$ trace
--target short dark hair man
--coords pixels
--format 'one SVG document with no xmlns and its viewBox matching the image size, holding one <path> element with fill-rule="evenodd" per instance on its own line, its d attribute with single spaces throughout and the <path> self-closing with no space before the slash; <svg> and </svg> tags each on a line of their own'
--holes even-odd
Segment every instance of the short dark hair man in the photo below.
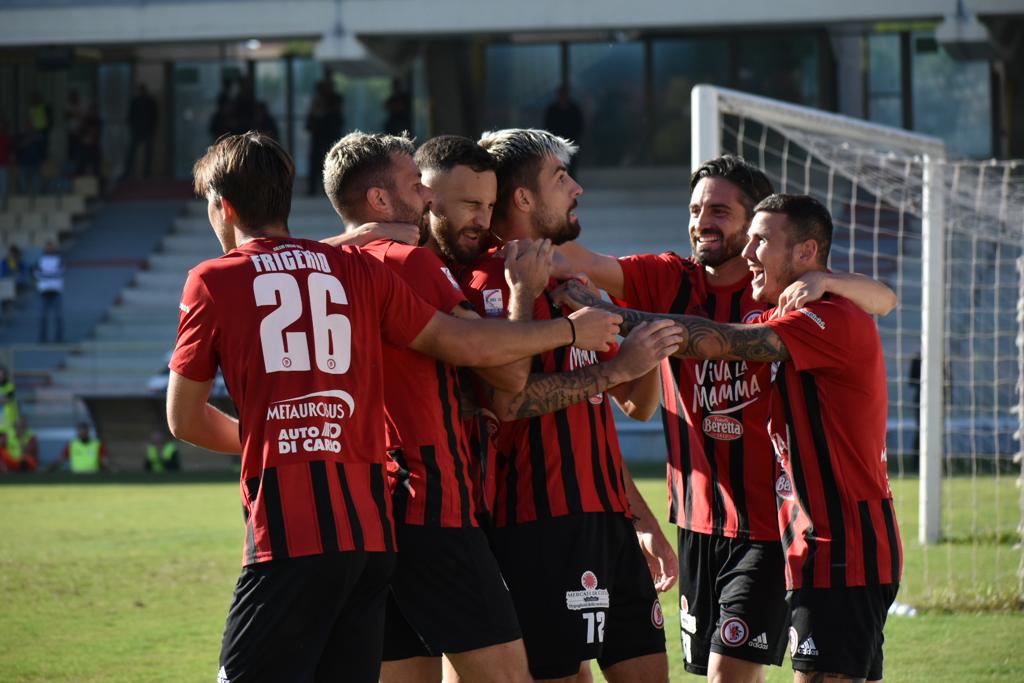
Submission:
<svg viewBox="0 0 1024 683">
<path fill-rule="evenodd" d="M 461 380 L 457 368 L 414 351 L 384 344 L 383 390 L 387 424 L 387 448 L 392 460 L 392 492 L 396 515 L 396 533 L 401 550 L 388 600 L 381 679 L 385 683 L 430 683 L 441 678 L 441 654 L 445 655 L 465 680 L 530 681 L 519 625 L 513 605 L 478 520 L 480 495 L 469 439 L 460 416 Z M 356 132 L 341 138 L 327 155 L 324 174 L 327 195 L 349 229 L 361 224 L 402 222 L 422 225 L 427 209 L 433 207 L 434 194 L 422 181 L 408 138 Z M 365 245 L 362 250 L 388 265 L 433 307 L 460 317 L 477 318 L 431 239 L 429 249 L 381 239 Z M 514 258 L 507 259 L 515 297 L 532 301 L 547 283 L 550 260 Z M 494 187 L 493 161 L 481 148 L 473 164 L 457 166 L 486 186 Z M 513 387 L 521 387 L 526 378 L 524 372 Z"/>
<path fill-rule="evenodd" d="M 386 593 L 394 562 L 393 521 L 387 495 L 382 385 L 383 343 L 411 348 L 446 361 L 480 365 L 507 363 L 525 354 L 573 341 L 602 348 L 615 331 L 616 316 L 555 325 L 505 326 L 451 318 L 425 303 L 388 268 L 354 248 L 338 248 L 290 236 L 287 224 L 295 164 L 275 140 L 251 132 L 222 138 L 194 165 L 195 190 L 207 199 L 210 224 L 225 253 L 190 270 L 184 289 L 176 348 L 171 358 L 167 403 L 168 424 L 174 436 L 211 450 L 242 454 L 241 494 L 246 523 L 243 567 L 228 616 L 220 658 L 220 680 L 378 680 Z M 219 365 L 239 413 L 237 421 L 212 408 L 207 401 Z"/>
<path fill-rule="evenodd" d="M 786 553 L 786 582 L 792 615 L 789 642 L 797 682 L 815 680 L 882 679 L 882 630 L 888 608 L 895 596 L 901 572 L 901 548 L 886 471 L 886 377 L 880 338 L 868 313 L 838 293 L 829 295 L 788 312 L 767 310 L 747 325 L 724 324 L 688 315 L 668 316 L 627 311 L 627 324 L 669 316 L 683 327 L 689 338 L 677 354 L 685 357 L 755 361 L 771 364 L 772 392 L 768 433 L 781 471 L 775 483 L 782 542 Z M 797 279 L 825 271 L 833 231 L 829 211 L 812 197 L 775 194 L 757 203 L 743 254 L 751 272 L 753 298 L 771 307 Z M 579 305 L 592 298 L 591 293 L 569 284 L 569 297 Z"/>
<path fill-rule="evenodd" d="M 496 438 L 493 546 L 517 608 L 532 675 L 539 680 L 575 680 L 582 662 L 596 658 L 609 681 L 665 681 L 668 673 L 660 604 L 643 552 L 650 554 L 660 588 L 668 589 L 676 578 L 675 555 L 624 467 L 606 394 L 615 393 L 624 401 L 645 393 L 637 380 L 654 368 L 667 352 L 663 345 L 664 327 L 635 330 L 615 357 L 555 351 L 536 356 L 526 388 L 517 392 L 495 391 L 491 405 L 503 421 Z M 514 129 L 485 133 L 479 142 L 495 159 L 498 183 L 492 229 L 498 240 L 550 240 L 557 245 L 576 236 L 580 228 L 574 209 L 582 189 L 568 173 L 567 165 L 576 148 L 566 140 L 541 130 Z M 500 262 L 493 254 L 483 254 L 461 278 L 468 296 L 483 316 L 503 317 L 509 314 L 509 297 Z M 533 303 L 534 320 L 558 319 L 565 312 L 550 300 L 553 281 Z"/>
<path fill-rule="evenodd" d="M 763 664 L 781 664 L 785 646 L 788 611 L 784 598 L 784 564 L 775 498 L 776 469 L 766 427 L 769 407 L 770 366 L 746 361 L 675 358 L 664 361 L 661 374 L 666 445 L 668 454 L 669 521 L 676 525 L 680 566 L 680 640 L 687 672 L 749 683 L 763 677 Z M 758 317 L 767 307 L 753 297 L 750 272 L 742 255 L 756 203 L 771 193 L 771 183 L 763 172 L 736 155 L 725 155 L 702 163 L 691 176 L 688 233 L 694 256 L 686 259 L 670 252 L 617 258 L 595 254 L 574 242 L 559 247 L 573 271 L 585 271 L 595 283 L 632 308 L 657 313 L 700 315 L 722 323 L 742 323 Z M 891 290 L 861 275 L 836 274 L 814 280 L 817 272 L 804 275 L 813 284 L 842 292 L 865 307 L 878 306 L 877 312 L 887 312 Z"/>
</svg>

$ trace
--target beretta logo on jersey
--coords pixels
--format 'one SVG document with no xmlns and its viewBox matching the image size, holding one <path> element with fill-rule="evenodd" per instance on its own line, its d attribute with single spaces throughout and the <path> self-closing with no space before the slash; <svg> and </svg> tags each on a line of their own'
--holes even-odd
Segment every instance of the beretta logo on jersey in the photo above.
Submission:
<svg viewBox="0 0 1024 683">
<path fill-rule="evenodd" d="M 782 471 L 776 480 L 775 487 L 776 494 L 780 497 L 786 500 L 793 500 L 794 497 L 792 483 L 790 478 L 786 472 Z"/>
<path fill-rule="evenodd" d="M 569 610 L 579 610 L 601 608 L 608 608 L 610 603 L 607 589 L 598 589 L 598 580 L 594 572 L 587 570 L 581 576 L 582 591 L 566 591 L 566 605 Z"/>
<path fill-rule="evenodd" d="M 703 421 L 702 428 L 705 434 L 711 438 L 724 441 L 730 441 L 738 439 L 742 437 L 744 432 L 742 424 L 734 418 L 725 415 L 715 414 L 705 416 Z"/>
<path fill-rule="evenodd" d="M 483 299 L 485 315 L 489 317 L 501 317 L 504 313 L 503 294 L 501 289 L 483 289 Z"/>
</svg>

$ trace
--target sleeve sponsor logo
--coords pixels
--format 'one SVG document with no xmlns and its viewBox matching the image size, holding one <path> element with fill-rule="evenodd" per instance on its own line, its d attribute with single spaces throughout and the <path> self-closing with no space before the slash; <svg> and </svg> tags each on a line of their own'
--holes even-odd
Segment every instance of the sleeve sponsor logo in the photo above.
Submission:
<svg viewBox="0 0 1024 683">
<path fill-rule="evenodd" d="M 610 601 L 607 589 L 599 589 L 596 575 L 592 571 L 586 570 L 581 577 L 582 591 L 566 591 L 566 605 L 568 609 L 577 611 L 587 609 L 605 609 L 609 607 Z"/>
<path fill-rule="evenodd" d="M 742 424 L 734 418 L 725 415 L 713 414 L 705 417 L 702 426 L 704 433 L 710 438 L 722 441 L 732 441 L 741 438 L 744 432 Z"/>
<path fill-rule="evenodd" d="M 485 289 L 483 292 L 483 299 L 485 315 L 489 317 L 500 317 L 504 315 L 504 311 L 503 294 L 501 289 Z"/>
<path fill-rule="evenodd" d="M 720 636 L 724 644 L 733 647 L 738 647 L 744 644 L 747 640 L 749 636 L 749 630 L 745 622 L 738 617 L 730 617 L 723 622 L 720 631 Z"/>
<path fill-rule="evenodd" d="M 183 312 L 187 314 L 190 312 L 190 306 L 182 302 L 180 303 L 179 304 L 179 309 Z"/>
<path fill-rule="evenodd" d="M 797 309 L 798 311 L 811 319 L 822 330 L 826 330 L 826 325 L 824 321 L 812 311 L 806 308 Z"/>
</svg>

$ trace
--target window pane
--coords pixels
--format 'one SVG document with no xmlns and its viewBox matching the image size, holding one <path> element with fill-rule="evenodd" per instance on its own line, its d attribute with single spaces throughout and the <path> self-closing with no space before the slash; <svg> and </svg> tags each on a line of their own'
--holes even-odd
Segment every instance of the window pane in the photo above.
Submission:
<svg viewBox="0 0 1024 683">
<path fill-rule="evenodd" d="M 706 38 L 657 40 L 652 43 L 652 61 L 654 97 L 654 130 L 652 142 L 652 160 L 659 163 L 688 166 L 690 159 L 690 92 L 693 86 L 702 83 L 724 86 L 729 86 L 729 43 L 726 39 Z"/>
<path fill-rule="evenodd" d="M 184 179 L 191 178 L 191 170 L 195 160 L 202 156 L 213 139 L 212 128 L 218 100 L 224 86 L 229 85 L 230 96 L 234 96 L 241 78 L 245 73 L 245 65 L 241 62 L 221 62 L 183 61 L 174 65 L 174 94 L 175 158 L 174 163 L 175 177 Z"/>
<path fill-rule="evenodd" d="M 902 104 L 900 42 L 900 34 L 891 33 L 871 35 L 867 36 L 868 58 L 868 119 L 888 126 L 903 127 Z"/>
<path fill-rule="evenodd" d="M 912 34 L 913 121 L 915 130 L 943 138 L 954 154 L 976 158 L 990 156 L 992 151 L 990 74 L 987 61 L 958 61 L 951 58 L 937 46 L 932 33 Z"/>
<path fill-rule="evenodd" d="M 647 129 L 644 83 L 644 50 L 641 42 L 574 44 L 569 47 L 569 79 L 573 96 L 583 111 L 584 127 L 580 142 L 580 164 L 606 167 L 641 164 L 646 160 L 644 133 Z"/>
<path fill-rule="evenodd" d="M 485 128 L 494 129 L 513 127 L 542 127 L 544 118 L 544 112 L 561 81 L 561 47 L 555 44 L 535 45 L 518 45 L 494 44 L 487 47 L 486 60 L 486 108 L 484 116 Z"/>
<path fill-rule="evenodd" d="M 821 107 L 819 84 L 820 65 L 818 36 L 814 33 L 798 33 L 800 34 L 744 35 L 737 40 L 738 66 L 738 88 L 743 91 L 814 107 Z"/>
</svg>

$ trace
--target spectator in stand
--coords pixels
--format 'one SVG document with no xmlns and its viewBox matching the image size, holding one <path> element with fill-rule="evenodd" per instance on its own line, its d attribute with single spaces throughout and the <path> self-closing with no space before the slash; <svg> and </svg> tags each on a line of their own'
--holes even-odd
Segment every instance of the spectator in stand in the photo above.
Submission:
<svg viewBox="0 0 1024 683">
<path fill-rule="evenodd" d="M 156 100 L 149 92 L 145 85 L 140 83 L 136 85 L 136 90 L 129 107 L 128 118 L 130 133 L 130 139 L 123 171 L 122 180 L 134 174 L 136 151 L 141 145 L 143 161 L 142 177 L 149 178 L 152 170 L 152 162 L 153 146 L 159 115 L 158 105 Z"/>
<path fill-rule="evenodd" d="M 63 328 L 62 295 L 64 283 L 64 269 L 62 257 L 55 243 L 49 240 L 46 244 L 35 269 L 37 287 L 41 300 L 41 315 L 39 335 L 39 343 L 46 343 L 48 339 L 48 318 L 53 317 L 55 325 L 55 334 L 54 341 L 58 343 L 63 342 Z"/>
<path fill-rule="evenodd" d="M 46 137 L 41 133 L 31 130 L 23 131 L 17 136 L 14 151 L 18 172 L 18 191 L 22 194 L 35 195 L 41 191 L 41 168 L 46 156 Z"/>
<path fill-rule="evenodd" d="M 6 118 L 0 117 L 0 210 L 6 210 L 7 198 L 9 183 L 9 171 L 11 164 L 13 140 L 10 134 L 9 125 Z"/>
<path fill-rule="evenodd" d="M 557 99 L 549 105 L 545 112 L 544 127 L 548 131 L 579 145 L 584 131 L 584 119 L 582 111 L 578 104 L 571 99 L 569 87 L 564 84 L 557 89 Z M 578 155 L 574 155 L 568 169 L 570 177 L 577 177 L 577 161 Z"/>
<path fill-rule="evenodd" d="M 152 433 L 147 449 L 143 468 L 148 472 L 159 474 L 181 471 L 177 442 L 169 437 L 162 431 L 157 430 Z"/>
<path fill-rule="evenodd" d="M 12 428 L 6 431 L 0 431 L 0 459 L 8 472 L 35 472 L 38 465 L 38 441 L 33 431 L 29 429 L 24 418 L 19 417 Z"/>
<path fill-rule="evenodd" d="M 0 365 L 0 430 L 6 430 L 12 428 L 20 415 L 15 395 L 15 386 L 6 366 Z"/>
<path fill-rule="evenodd" d="M 61 457 L 50 466 L 47 471 L 52 471 L 67 463 L 71 472 L 75 474 L 91 474 L 109 470 L 107 450 L 98 438 L 91 437 L 89 424 L 85 422 L 79 422 L 77 426 L 77 436 L 66 445 Z"/>
<path fill-rule="evenodd" d="M 83 118 L 79 136 L 80 150 L 80 163 L 76 170 L 78 175 L 92 175 L 96 177 L 102 190 L 103 183 L 101 142 L 102 138 L 102 123 L 95 104 L 89 104 Z"/>
<path fill-rule="evenodd" d="M 9 277 L 14 279 L 19 288 L 29 283 L 29 276 L 28 269 L 20 249 L 17 245 L 11 245 L 6 256 L 0 262 L 0 278 L 5 278 Z"/>
<path fill-rule="evenodd" d="M 307 194 L 312 197 L 322 185 L 322 178 L 325 157 L 337 140 L 341 137 L 345 124 L 343 109 L 345 99 L 335 91 L 328 76 L 317 83 L 315 93 L 304 125 L 310 136 L 310 148 Z"/>
<path fill-rule="evenodd" d="M 276 140 L 280 142 L 278 125 L 265 101 L 259 100 L 256 104 L 252 129 Z"/>
<path fill-rule="evenodd" d="M 67 167 L 71 174 L 75 174 L 81 163 L 81 133 L 86 113 L 86 108 L 77 90 L 73 90 L 69 93 L 65 110 L 65 117 L 67 148 Z"/>
</svg>

